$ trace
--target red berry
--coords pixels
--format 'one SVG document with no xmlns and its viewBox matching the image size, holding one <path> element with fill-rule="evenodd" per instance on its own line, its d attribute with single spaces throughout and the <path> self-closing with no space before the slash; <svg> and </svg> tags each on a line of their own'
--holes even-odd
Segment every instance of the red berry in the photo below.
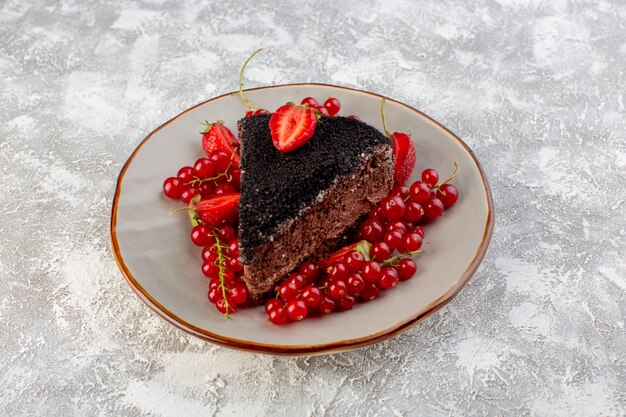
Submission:
<svg viewBox="0 0 626 417">
<path fill-rule="evenodd" d="M 334 280 L 342 280 L 346 278 L 348 274 L 348 272 L 344 264 L 340 262 L 339 262 L 329 267 L 329 268 L 327 272 L 329 277 Z"/>
<path fill-rule="evenodd" d="M 437 198 L 433 198 L 425 203 L 424 208 L 424 217 L 427 221 L 431 221 L 442 215 L 444 211 L 444 206 L 442 202 Z"/>
<path fill-rule="evenodd" d="M 374 283 L 366 283 L 366 285 L 359 295 L 365 301 L 370 301 L 374 299 L 379 295 L 380 291 L 379 287 Z"/>
<path fill-rule="evenodd" d="M 210 161 L 213 165 L 215 169 L 215 172 L 220 173 L 225 172 L 228 167 L 230 163 L 231 156 L 225 152 L 221 150 L 215 150 L 209 158 Z"/>
<path fill-rule="evenodd" d="M 344 263 L 346 267 L 349 272 L 356 272 L 360 271 L 362 265 L 365 259 L 362 253 L 356 250 L 352 250 L 346 254 L 344 259 Z"/>
<path fill-rule="evenodd" d="M 234 224 L 238 217 L 238 205 L 240 194 L 238 193 L 233 193 L 227 194 L 218 195 L 203 199 L 194 205 L 194 208 L 203 222 L 212 227 L 219 227 L 226 223 L 227 224 Z"/>
<path fill-rule="evenodd" d="M 237 238 L 232 238 L 232 239 L 228 241 L 227 247 L 226 251 L 228 256 L 232 258 L 237 258 L 239 253 L 239 242 Z M 234 234 L 234 229 L 233 232 Z"/>
<path fill-rule="evenodd" d="M 423 228 L 420 226 L 416 226 L 410 231 L 416 233 L 418 233 L 423 239 L 425 235 Z"/>
<path fill-rule="evenodd" d="M 234 272 L 231 270 L 227 268 L 223 268 L 221 272 L 222 272 L 222 276 L 224 281 L 225 282 L 229 285 L 233 285 L 236 283 L 235 276 Z"/>
<path fill-rule="evenodd" d="M 385 227 L 385 231 L 388 233 L 392 231 L 396 231 L 399 232 L 403 235 L 406 233 L 408 228 L 407 223 L 404 222 L 399 220 L 398 220 L 388 223 Z"/>
<path fill-rule="evenodd" d="M 290 320 L 294 321 L 298 321 L 302 320 L 306 317 L 308 313 L 308 309 L 307 305 L 303 300 L 299 299 L 291 299 L 287 304 L 287 313 Z"/>
<path fill-rule="evenodd" d="M 358 235 L 360 239 L 364 239 L 371 243 L 381 240 L 383 236 L 383 227 L 380 221 L 372 219 L 367 219 L 360 225 Z"/>
<path fill-rule="evenodd" d="M 236 233 L 232 227 L 227 225 L 224 225 L 217 229 L 216 228 L 218 238 L 223 242 L 229 242 L 234 239 L 236 238 Z"/>
<path fill-rule="evenodd" d="M 254 111 L 253 115 L 257 115 L 270 114 L 270 112 L 268 110 L 264 109 L 259 109 L 255 111 Z"/>
<path fill-rule="evenodd" d="M 298 293 L 298 289 L 293 282 L 284 282 L 279 286 L 279 290 L 278 291 L 279 295 L 283 300 L 288 301 L 297 297 Z"/>
<path fill-rule="evenodd" d="M 210 261 L 212 262 L 216 260 L 218 256 L 217 249 L 217 248 L 213 246 L 213 241 L 214 239 L 211 235 L 210 239 L 210 243 L 202 249 L 202 257 L 203 261 Z"/>
<path fill-rule="evenodd" d="M 336 304 L 334 300 L 328 297 L 324 297 L 322 301 L 320 303 L 318 307 L 318 310 L 323 314 L 328 314 L 332 312 L 335 308 Z"/>
<path fill-rule="evenodd" d="M 212 278 L 209 283 L 209 289 L 211 289 L 218 288 L 219 287 L 221 282 L 220 282 L 219 278 L 215 277 L 217 278 Z"/>
<path fill-rule="evenodd" d="M 327 290 L 328 295 L 334 300 L 339 300 L 346 296 L 347 292 L 347 284 L 343 281 L 332 281 L 328 287 Z"/>
<path fill-rule="evenodd" d="M 219 267 L 214 264 L 213 261 L 205 261 L 202 266 L 202 272 L 207 278 L 216 279 L 214 278 L 219 278 L 219 271 L 220 271 Z"/>
<path fill-rule="evenodd" d="M 194 178 L 193 172 L 193 168 L 189 166 L 184 166 L 186 167 L 183 167 L 178 171 L 177 176 L 183 183 L 184 184 L 189 182 L 193 180 Z"/>
<path fill-rule="evenodd" d="M 192 229 L 191 234 L 191 239 L 194 244 L 198 246 L 206 246 L 210 242 L 209 237 L 211 232 L 210 228 L 204 225 L 197 225 Z"/>
<path fill-rule="evenodd" d="M 276 148 L 282 152 L 290 152 L 302 146 L 309 141 L 315 131 L 317 120 L 315 113 L 308 106 L 287 104 L 280 107 L 272 114 L 269 125 L 272 140 Z"/>
<path fill-rule="evenodd" d="M 312 262 L 308 261 L 307 261 L 302 264 L 301 264 L 299 268 L 299 272 L 300 272 L 306 276 L 308 282 L 313 282 L 317 279 L 319 272 L 319 270 L 316 264 Z"/>
<path fill-rule="evenodd" d="M 350 115 L 349 117 L 348 115 L 348 118 L 355 119 L 360 121 L 361 120 L 358 116 L 354 115 Z"/>
<path fill-rule="evenodd" d="M 184 190 L 183 182 L 179 178 L 175 177 L 169 177 L 164 181 L 163 186 L 163 191 L 165 196 L 172 199 L 176 199 L 180 198 Z"/>
<path fill-rule="evenodd" d="M 404 184 L 410 176 L 414 168 L 416 159 L 416 153 L 414 144 L 410 136 L 404 133 L 394 132 L 391 136 L 393 144 L 393 150 L 395 162 L 394 165 L 394 182 L 397 184 Z"/>
<path fill-rule="evenodd" d="M 375 261 L 368 261 L 364 263 L 363 268 L 361 274 L 366 281 L 373 282 L 377 281 L 381 273 L 381 268 L 379 263 Z"/>
<path fill-rule="evenodd" d="M 446 209 L 452 206 L 457 202 L 459 195 L 458 189 L 452 184 L 446 184 L 441 185 L 439 189 L 436 193 L 436 197 L 441 200 L 443 204 Z"/>
<path fill-rule="evenodd" d="M 265 305 L 265 312 L 269 314 L 271 311 L 277 308 L 282 308 L 284 304 L 284 302 L 276 298 L 271 298 L 273 299 L 268 300 Z"/>
<path fill-rule="evenodd" d="M 217 301 L 216 304 L 217 309 L 223 314 L 229 314 L 233 313 L 236 309 L 236 304 L 227 294 L 226 298 L 222 298 Z"/>
<path fill-rule="evenodd" d="M 432 188 L 437 184 L 439 177 L 438 172 L 432 168 L 428 168 L 422 172 L 422 182 L 429 186 L 431 188 Z"/>
<path fill-rule="evenodd" d="M 240 261 L 236 258 L 231 258 L 227 263 L 228 268 L 235 272 L 239 272 L 243 270 L 244 269 L 243 266 Z"/>
<path fill-rule="evenodd" d="M 323 299 L 323 296 L 319 288 L 314 285 L 308 285 L 303 289 L 302 294 L 302 299 L 306 302 L 308 307 L 314 307 L 320 304 Z"/>
<path fill-rule="evenodd" d="M 195 187 L 191 187 L 183 191 L 180 198 L 184 203 L 189 204 L 193 197 L 199 194 L 200 194 L 200 189 Z"/>
<path fill-rule="evenodd" d="M 286 323 L 288 319 L 288 316 L 287 309 L 282 307 L 282 305 L 271 310 L 268 314 L 269 320 L 274 324 L 280 325 Z"/>
<path fill-rule="evenodd" d="M 418 233 L 412 232 L 405 236 L 402 248 L 407 252 L 413 252 L 418 250 L 422 247 L 423 239 Z"/>
<path fill-rule="evenodd" d="M 300 290 L 305 287 L 307 283 L 307 279 L 306 278 L 303 274 L 299 273 L 292 273 L 287 277 L 287 282 L 293 283 L 295 287 L 299 290 Z"/>
<path fill-rule="evenodd" d="M 377 281 L 377 285 L 382 289 L 389 289 L 395 287 L 399 281 L 399 276 L 395 268 L 387 266 L 389 267 L 383 267 L 380 277 Z"/>
<path fill-rule="evenodd" d="M 386 233 L 384 237 L 383 242 L 387 244 L 391 250 L 398 249 L 396 248 L 400 247 L 403 241 L 403 234 L 397 231 L 393 230 L 394 231 L 388 232 Z"/>
<path fill-rule="evenodd" d="M 346 295 L 343 299 L 339 300 L 338 305 L 341 310 L 349 310 L 353 308 L 355 303 L 355 298 L 351 295 Z"/>
<path fill-rule="evenodd" d="M 242 284 L 236 283 L 230 288 L 229 293 L 229 294 L 233 301 L 237 304 L 242 304 L 246 302 L 247 298 L 247 291 L 246 287 Z"/>
<path fill-rule="evenodd" d="M 228 157 L 229 163 L 232 155 L 232 165 L 238 168 L 240 159 L 239 157 L 238 150 L 239 144 L 237 139 L 230 130 L 221 122 L 216 122 L 211 124 L 207 124 L 206 128 L 203 132 L 202 143 L 203 149 L 208 157 L 217 151 L 223 151 Z M 217 164 L 214 164 L 218 172 L 224 172 L 218 168 Z"/>
<path fill-rule="evenodd" d="M 223 294 L 222 290 L 216 287 L 212 288 L 209 288 L 208 294 L 208 298 L 211 303 L 215 304 L 223 295 Z"/>
<path fill-rule="evenodd" d="M 223 183 L 216 186 L 213 193 L 216 195 L 226 194 L 235 193 L 236 191 L 235 187 L 231 184 L 227 182 Z"/>
<path fill-rule="evenodd" d="M 365 281 L 361 274 L 357 273 L 354 273 L 349 276 L 347 280 L 347 284 L 349 291 L 353 294 L 357 294 L 361 292 L 365 287 L 366 282 Z"/>
<path fill-rule="evenodd" d="M 330 115 L 329 111 L 323 106 L 317 106 L 316 105 L 315 110 L 319 111 L 322 115 L 329 117 Z"/>
<path fill-rule="evenodd" d="M 431 197 L 431 191 L 427 184 L 419 181 L 415 181 L 410 187 L 410 192 L 412 201 L 421 204 L 427 202 Z"/>
<path fill-rule="evenodd" d="M 415 274 L 417 267 L 415 261 L 410 258 L 403 258 L 399 263 L 396 269 L 399 276 L 400 280 L 407 280 L 411 278 Z"/>
<path fill-rule="evenodd" d="M 400 184 L 402 185 L 396 185 L 392 190 L 390 194 L 392 196 L 398 196 L 404 199 L 406 199 L 409 195 L 410 189 L 406 185 Z"/>
<path fill-rule="evenodd" d="M 403 217 L 405 210 L 405 204 L 402 198 L 397 196 L 386 197 L 381 203 L 382 211 L 383 216 L 387 219 L 392 220 L 397 220 Z"/>
<path fill-rule="evenodd" d="M 250 110 L 245 113 L 245 117 L 249 117 L 254 115 L 254 111 Z"/>
<path fill-rule="evenodd" d="M 383 222 L 384 222 L 385 218 L 382 214 L 382 208 L 379 204 L 373 208 L 372 209 L 369 214 L 369 218 Z"/>
<path fill-rule="evenodd" d="M 193 175 L 201 179 L 212 177 L 215 173 L 215 168 L 211 162 L 208 158 L 199 158 L 195 163 L 193 169 Z"/>
<path fill-rule="evenodd" d="M 229 174 L 228 181 L 236 191 L 239 191 L 241 183 L 241 170 L 237 168 L 232 168 L 228 170 Z"/>
<path fill-rule="evenodd" d="M 407 203 L 404 218 L 406 220 L 414 223 L 419 221 L 423 215 L 423 211 L 422 206 L 418 203 L 412 201 Z"/>
<path fill-rule="evenodd" d="M 306 104 L 310 107 L 314 108 L 318 106 L 319 105 L 318 101 L 314 98 L 310 97 L 305 97 L 301 102 L 302 105 Z"/>
<path fill-rule="evenodd" d="M 204 197 L 208 197 L 213 194 L 215 189 L 213 184 L 210 182 L 204 182 L 199 186 L 200 194 Z"/>
<path fill-rule="evenodd" d="M 326 108 L 330 116 L 334 116 L 339 113 L 341 106 L 340 102 L 337 98 L 329 97 L 324 103 L 324 108 Z"/>
<path fill-rule="evenodd" d="M 380 262 L 385 260 L 389 257 L 392 252 L 390 248 L 386 243 L 382 242 L 376 242 L 371 246 L 370 251 L 372 259 Z"/>
</svg>

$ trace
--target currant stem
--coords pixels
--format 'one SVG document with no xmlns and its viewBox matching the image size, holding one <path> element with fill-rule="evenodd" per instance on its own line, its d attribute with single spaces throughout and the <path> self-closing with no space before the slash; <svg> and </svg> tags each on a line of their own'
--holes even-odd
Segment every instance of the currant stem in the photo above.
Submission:
<svg viewBox="0 0 626 417">
<path fill-rule="evenodd" d="M 405 258 L 411 257 L 415 255 L 420 254 L 424 252 L 423 250 L 415 250 L 417 251 L 401 253 L 395 256 L 389 258 L 384 261 L 379 265 L 383 266 L 396 266 L 399 261 Z"/>
<path fill-rule="evenodd" d="M 243 77 L 244 71 L 247 65 L 255 55 L 262 51 L 262 49 L 259 49 L 254 52 L 250 56 L 244 63 L 240 71 L 239 76 L 239 94 L 249 110 L 254 110 L 259 109 L 253 105 L 248 98 L 244 95 L 243 90 Z"/>
<path fill-rule="evenodd" d="M 454 170 L 453 172 L 448 178 L 441 182 L 437 184 L 432 188 L 438 188 L 447 183 L 453 179 L 454 179 L 457 174 L 458 174 L 459 168 L 458 164 L 455 161 L 454 163 Z"/>
<path fill-rule="evenodd" d="M 222 291 L 223 298 L 227 305 L 226 311 L 224 314 L 226 319 L 229 319 L 229 315 L 228 310 L 231 309 L 230 303 L 228 301 L 226 295 L 226 288 L 224 276 L 224 272 L 226 268 L 223 264 L 223 262 L 227 257 L 223 253 L 222 249 L 227 248 L 222 243 L 218 236 L 218 235 L 214 228 L 214 233 L 212 233 L 212 237 L 216 240 L 212 247 L 217 248 L 218 256 L 214 263 L 216 262 L 219 269 L 219 277 L 220 283 L 219 287 L 223 290 Z"/>
<path fill-rule="evenodd" d="M 381 101 L 381 114 L 383 126 L 383 128 L 385 136 L 390 137 L 391 137 L 391 133 L 387 130 L 386 123 L 385 107 L 386 99 L 383 97 Z"/>
<path fill-rule="evenodd" d="M 184 184 L 185 185 L 190 185 L 195 187 L 209 181 L 214 181 L 222 177 L 227 177 L 227 180 L 229 180 L 228 173 L 229 169 L 231 168 L 234 157 L 236 151 L 234 151 L 231 155 L 230 159 L 229 164 L 225 170 L 217 175 L 216 176 L 203 179 L 201 179 L 198 177 L 194 177 L 194 179 Z"/>
</svg>

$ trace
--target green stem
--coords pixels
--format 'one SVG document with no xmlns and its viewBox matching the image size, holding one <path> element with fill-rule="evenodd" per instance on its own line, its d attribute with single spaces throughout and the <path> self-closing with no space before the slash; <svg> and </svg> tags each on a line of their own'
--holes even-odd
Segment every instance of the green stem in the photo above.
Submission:
<svg viewBox="0 0 626 417">
<path fill-rule="evenodd" d="M 384 261 L 379 265 L 383 266 L 396 266 L 399 261 L 405 258 L 411 257 L 415 255 L 420 254 L 424 252 L 423 250 L 415 250 L 417 251 L 401 253 L 395 256 L 389 258 Z"/>
<path fill-rule="evenodd" d="M 383 97 L 381 101 L 381 114 L 383 126 L 384 133 L 387 137 L 391 137 L 391 133 L 387 130 L 386 122 L 385 107 L 386 99 Z"/>
<path fill-rule="evenodd" d="M 243 91 L 243 77 L 244 71 L 247 65 L 255 55 L 262 51 L 262 49 L 258 49 L 245 61 L 240 71 L 239 78 L 239 93 L 238 93 L 246 105 L 249 110 L 253 110 L 257 109 L 244 94 Z"/>
<path fill-rule="evenodd" d="M 225 314 L 224 314 L 227 319 L 230 317 L 228 311 L 231 307 L 227 300 L 226 293 L 227 288 L 225 284 L 224 273 L 226 269 L 222 262 L 228 257 L 223 253 L 222 249 L 227 248 L 222 243 L 214 229 L 214 233 L 211 234 L 215 240 L 213 247 L 217 249 L 218 256 L 214 264 L 214 266 L 216 261 L 219 269 L 219 277 L 220 283 L 219 287 L 222 291 L 223 298 L 227 305 L 227 309 Z"/>
<path fill-rule="evenodd" d="M 233 152 L 230 159 L 229 164 L 225 170 L 217 175 L 213 177 L 202 179 L 198 177 L 194 177 L 194 179 L 184 184 L 185 185 L 190 185 L 194 187 L 200 186 L 201 185 L 206 182 L 213 181 L 214 181 L 222 177 L 227 177 L 228 172 L 232 165 L 232 162 L 234 158 L 236 151 L 233 151 Z"/>
</svg>

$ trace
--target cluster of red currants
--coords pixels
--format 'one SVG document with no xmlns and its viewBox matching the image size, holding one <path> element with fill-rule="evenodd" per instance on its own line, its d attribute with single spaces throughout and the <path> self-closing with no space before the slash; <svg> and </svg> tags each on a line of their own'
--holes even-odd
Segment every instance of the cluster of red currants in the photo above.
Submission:
<svg viewBox="0 0 626 417">
<path fill-rule="evenodd" d="M 241 170 L 232 164 L 232 156 L 221 150 L 216 150 L 207 157 L 198 159 L 193 166 L 186 166 L 181 168 L 178 172 L 176 177 L 170 177 L 165 180 L 163 186 L 163 191 L 166 196 L 173 199 L 180 199 L 187 204 L 197 195 L 201 195 L 203 198 L 215 195 L 238 192 L 240 188 Z"/>
<path fill-rule="evenodd" d="M 339 100 L 333 97 L 329 97 L 324 103 L 320 105 L 316 99 L 312 97 L 305 97 L 301 102 L 301 104 L 305 104 L 311 108 L 317 111 L 321 114 L 325 116 L 333 117 L 337 115 L 341 108 L 341 104 Z"/>
</svg>

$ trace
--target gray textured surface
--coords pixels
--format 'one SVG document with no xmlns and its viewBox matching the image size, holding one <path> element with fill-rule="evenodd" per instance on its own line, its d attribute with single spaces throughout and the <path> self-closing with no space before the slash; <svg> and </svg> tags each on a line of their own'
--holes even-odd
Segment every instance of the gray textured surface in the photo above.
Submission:
<svg viewBox="0 0 626 417">
<path fill-rule="evenodd" d="M 514 415 L 613 416 L 626 414 L 625 258 L 626 133 L 624 93 L 626 65 L 626 3 L 619 0 L 503 0 L 416 2 L 275 2 L 269 3 L 224 1 L 29 2 L 0 0 L 0 222 L 0 414 L 5 415 L 329 415 Z M 475 150 L 491 181 L 498 217 L 490 252 L 470 285 L 449 305 L 417 327 L 389 341 L 354 352 L 315 358 L 278 358 L 241 353 L 205 344 L 165 324 L 134 296 L 118 272 L 109 248 L 108 221 L 116 174 L 137 143 L 156 126 L 197 102 L 234 89 L 241 60 L 259 46 L 268 50 L 248 71 L 248 86 L 309 81 L 335 83 L 380 92 L 418 107 L 456 132 Z"/>
</svg>

